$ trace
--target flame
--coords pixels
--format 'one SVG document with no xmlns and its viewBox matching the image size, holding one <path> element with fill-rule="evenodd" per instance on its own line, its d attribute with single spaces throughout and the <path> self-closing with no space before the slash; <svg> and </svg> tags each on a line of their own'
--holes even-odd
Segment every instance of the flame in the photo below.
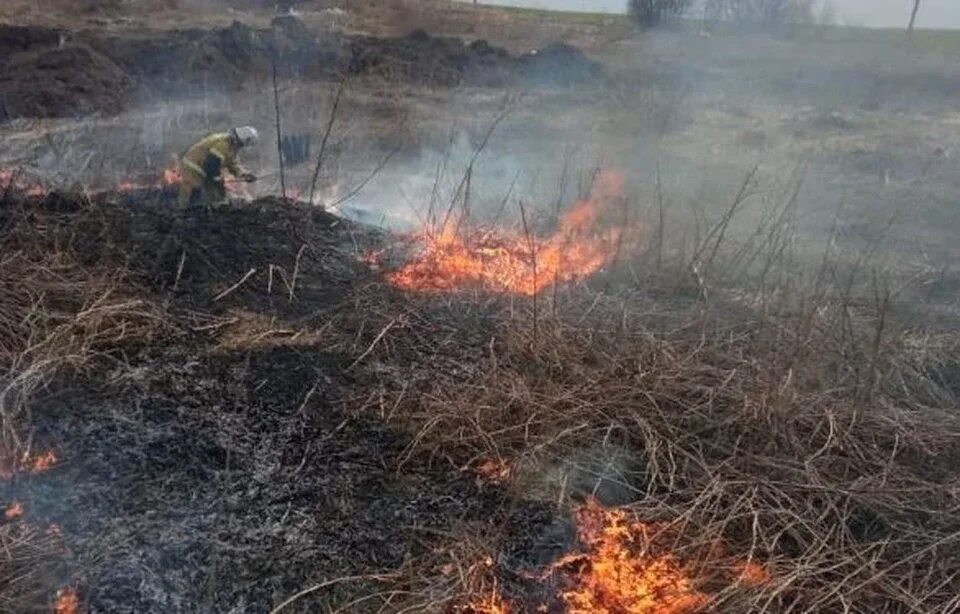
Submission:
<svg viewBox="0 0 960 614">
<path fill-rule="evenodd" d="M 181 178 L 181 172 L 176 164 L 164 169 L 160 175 L 158 180 L 152 185 L 148 183 L 140 183 L 128 180 L 120 180 L 114 187 L 115 192 L 127 192 L 142 189 L 148 189 L 158 187 L 167 187 L 179 185 Z"/>
<path fill-rule="evenodd" d="M 359 256 L 359 261 L 364 264 L 372 268 L 377 268 L 381 265 L 382 259 L 386 250 L 381 249 L 379 250 L 374 250 L 365 252 Z"/>
<path fill-rule="evenodd" d="M 770 583 L 772 577 L 771 573 L 767 567 L 757 562 L 748 560 L 740 563 L 735 567 L 735 572 L 743 584 L 752 587 L 759 587 Z"/>
<path fill-rule="evenodd" d="M 57 593 L 56 600 L 53 607 L 53 614 L 78 614 L 79 610 L 79 599 L 75 589 L 68 587 L 60 589 Z"/>
<path fill-rule="evenodd" d="M 20 459 L 8 457 L 0 459 L 0 479 L 11 479 L 15 474 L 23 472 L 30 473 L 37 473 L 45 471 L 51 468 L 58 461 L 55 453 L 51 451 L 46 452 L 38 455 L 32 455 L 28 452 L 24 453 Z"/>
<path fill-rule="evenodd" d="M 22 516 L 24 512 L 23 505 L 19 502 L 14 502 L 9 505 L 5 508 L 4 515 L 5 519 L 9 520 L 13 520 L 18 518 Z"/>
<path fill-rule="evenodd" d="M 634 520 L 622 509 L 604 509 L 596 501 L 590 501 L 576 512 L 579 539 L 584 547 L 584 553 L 567 555 L 553 565 L 552 569 L 566 574 L 571 586 L 560 594 L 570 614 L 682 614 L 702 608 L 710 602 L 708 596 L 696 589 L 683 564 L 669 552 L 661 552 L 653 541 L 659 527 Z"/>
<path fill-rule="evenodd" d="M 23 179 L 27 179 L 21 172 L 8 168 L 0 168 L 0 191 L 14 190 L 18 190 L 28 197 L 44 197 L 49 191 L 38 180 L 34 179 L 25 184 Z"/>
<path fill-rule="evenodd" d="M 486 459 L 475 465 L 462 467 L 461 471 L 474 473 L 478 479 L 484 482 L 492 484 L 502 484 L 509 480 L 512 472 L 510 466 L 504 460 L 490 459 Z"/>
<path fill-rule="evenodd" d="M 57 462 L 57 457 L 51 450 L 31 459 L 25 456 L 24 463 L 25 466 L 29 466 L 29 470 L 34 473 L 48 470 L 51 467 Z"/>
<path fill-rule="evenodd" d="M 523 604 L 522 611 L 552 612 L 561 610 L 569 614 L 689 614 L 710 608 L 714 599 L 699 588 L 705 585 L 759 587 L 770 583 L 772 575 L 767 565 L 750 559 L 731 562 L 721 538 L 685 551 L 683 558 L 671 549 L 677 536 L 667 525 L 643 522 L 624 508 L 604 508 L 596 500 L 589 500 L 575 511 L 579 549 L 562 557 L 543 570 L 520 574 L 524 578 L 541 582 L 547 580 L 560 585 L 560 590 L 544 602 Z M 515 608 L 495 590 L 492 595 L 479 596 L 460 610 L 471 614 L 506 614 Z"/>
<path fill-rule="evenodd" d="M 577 202 L 559 218 L 557 231 L 548 238 L 534 238 L 518 232 L 495 231 L 465 233 L 456 221 L 448 221 L 438 233 L 426 231 L 415 237 L 423 246 L 419 255 L 400 269 L 388 275 L 388 281 L 400 289 L 418 291 L 445 291 L 467 286 L 478 286 L 501 292 L 532 296 L 551 285 L 586 278 L 611 261 L 616 253 L 624 231 L 623 225 L 602 229 L 600 225 L 622 202 L 624 179 L 619 172 L 606 171 L 598 174 L 588 197 Z"/>
</svg>

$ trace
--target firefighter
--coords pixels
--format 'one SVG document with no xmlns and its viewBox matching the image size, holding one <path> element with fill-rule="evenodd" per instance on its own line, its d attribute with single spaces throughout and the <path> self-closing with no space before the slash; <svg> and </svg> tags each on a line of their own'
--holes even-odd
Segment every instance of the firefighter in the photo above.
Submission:
<svg viewBox="0 0 960 614">
<path fill-rule="evenodd" d="M 256 182 L 256 176 L 241 167 L 238 160 L 238 154 L 241 149 L 254 145 L 258 139 L 258 133 L 255 128 L 248 126 L 241 126 L 224 133 L 216 133 L 207 136 L 189 148 L 180 161 L 181 171 L 181 182 L 179 200 L 181 206 L 201 204 L 210 207 L 222 206 L 228 202 L 224 181 L 225 172 L 245 182 Z"/>
</svg>

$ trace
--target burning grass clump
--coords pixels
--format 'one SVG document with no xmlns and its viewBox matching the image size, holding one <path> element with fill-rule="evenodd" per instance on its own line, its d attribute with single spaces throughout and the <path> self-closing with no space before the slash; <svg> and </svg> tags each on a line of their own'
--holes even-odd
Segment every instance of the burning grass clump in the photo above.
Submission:
<svg viewBox="0 0 960 614">
<path fill-rule="evenodd" d="M 0 520 L 0 588 L 0 610 L 7 612 L 28 612 L 47 611 L 54 600 L 58 584 L 63 576 L 63 560 L 67 550 L 60 532 L 52 528 L 45 528 L 20 520 L 19 516 L 12 518 L 7 514 L 5 519 Z M 63 611 L 75 614 L 77 609 Z"/>
</svg>

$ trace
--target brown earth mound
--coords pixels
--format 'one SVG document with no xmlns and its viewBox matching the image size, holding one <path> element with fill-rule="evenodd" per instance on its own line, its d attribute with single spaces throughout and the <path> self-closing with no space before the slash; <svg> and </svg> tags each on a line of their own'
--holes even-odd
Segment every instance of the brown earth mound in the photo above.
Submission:
<svg viewBox="0 0 960 614">
<path fill-rule="evenodd" d="M 68 44 L 34 54 L 22 54 L 0 68 L 0 117 L 38 116 L 49 117 L 82 116 L 100 112 L 111 114 L 121 111 L 135 89 L 135 82 L 123 70 L 107 57 L 83 44 Z"/>
<path fill-rule="evenodd" d="M 351 43 L 350 73 L 359 74 L 377 74 L 389 79 L 434 86 L 473 85 L 549 85 L 585 83 L 602 79 L 603 71 L 602 66 L 586 57 L 579 49 L 567 44 L 557 43 L 519 57 L 512 56 L 504 49 L 492 46 L 482 39 L 468 44 L 461 39 L 450 37 L 434 37 L 421 30 L 415 30 L 405 37 L 388 39 L 369 37 L 357 37 Z"/>
<path fill-rule="evenodd" d="M 0 72 L 0 120 L 18 117 L 76 117 L 98 112 L 113 114 L 136 102 L 158 96 L 179 97 L 197 91 L 197 87 L 233 89 L 253 81 L 271 78 L 274 62 L 281 77 L 288 79 L 326 79 L 337 73 L 373 76 L 391 81 L 442 87 L 462 85 L 518 85 L 547 86 L 589 82 L 602 78 L 602 67 L 569 45 L 555 44 L 519 58 L 480 39 L 469 44 L 458 38 L 434 37 L 419 29 L 404 37 L 386 39 L 364 36 L 344 38 L 331 34 L 318 38 L 302 21 L 291 15 L 275 17 L 269 29 L 255 29 L 237 21 L 225 28 L 210 30 L 146 31 L 98 31 L 66 32 L 58 29 L 0 26 Z"/>
</svg>

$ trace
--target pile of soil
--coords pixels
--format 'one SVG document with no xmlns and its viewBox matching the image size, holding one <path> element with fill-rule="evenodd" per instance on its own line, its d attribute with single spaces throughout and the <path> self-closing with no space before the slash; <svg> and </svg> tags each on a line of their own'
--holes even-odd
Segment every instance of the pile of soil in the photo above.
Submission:
<svg viewBox="0 0 960 614">
<path fill-rule="evenodd" d="M 229 90 L 272 77 L 274 62 L 282 79 L 322 80 L 344 72 L 378 77 L 389 81 L 443 87 L 462 85 L 497 86 L 517 84 L 529 87 L 587 83 L 603 77 L 602 67 L 571 45 L 555 44 L 518 58 L 482 40 L 467 43 L 458 38 L 434 37 L 419 29 L 401 38 L 343 37 L 328 33 L 320 38 L 293 14 L 276 17 L 268 29 L 256 29 L 238 22 L 215 30 L 140 31 L 118 30 L 69 32 L 48 28 L 29 28 L 0 25 L 0 121 L 17 117 L 79 117 L 94 113 L 115 114 L 133 104 L 159 97 L 183 97 L 212 88 Z"/>
<path fill-rule="evenodd" d="M 415 30 L 405 37 L 384 39 L 373 37 L 357 37 L 352 40 L 349 69 L 352 74 L 373 74 L 387 79 L 424 85 L 445 86 L 455 86 L 466 82 L 491 84 L 502 83 L 506 78 L 511 59 L 505 50 L 490 46 L 484 41 L 477 41 L 468 45 L 458 38 L 431 36 L 422 30 Z"/>
<path fill-rule="evenodd" d="M 24 116 L 54 117 L 87 115 L 100 112 L 110 114 L 121 112 L 136 87 L 136 82 L 122 69 L 107 57 L 83 44 L 67 44 L 63 46 L 58 45 L 33 53 L 10 54 L 8 62 L 0 63 L 0 119 Z"/>
<path fill-rule="evenodd" d="M 322 78 L 335 69 L 339 59 L 338 40 L 327 36 L 323 45 L 295 16 L 276 17 L 269 29 L 258 30 L 236 21 L 228 27 L 212 30 L 149 31 L 92 31 L 70 32 L 49 28 L 30 28 L 0 25 L 0 120 L 18 117 L 78 117 L 97 112 L 114 114 L 133 103 L 159 95 L 169 96 L 186 95 L 197 87 L 233 89 L 241 87 L 251 79 L 270 76 L 275 60 L 279 75 L 288 78 Z"/>
<path fill-rule="evenodd" d="M 467 44 L 462 39 L 449 37 L 434 37 L 421 30 L 415 30 L 405 37 L 388 39 L 369 37 L 358 37 L 351 41 L 349 71 L 354 74 L 374 74 L 387 79 L 434 86 L 453 86 L 462 84 L 496 86 L 512 84 L 529 85 L 552 85 L 586 83 L 602 78 L 604 71 L 600 64 L 588 58 L 578 48 L 562 43 L 554 43 L 544 48 L 519 57 L 512 56 L 504 49 L 492 46 L 486 40 L 478 40 Z"/>
</svg>

